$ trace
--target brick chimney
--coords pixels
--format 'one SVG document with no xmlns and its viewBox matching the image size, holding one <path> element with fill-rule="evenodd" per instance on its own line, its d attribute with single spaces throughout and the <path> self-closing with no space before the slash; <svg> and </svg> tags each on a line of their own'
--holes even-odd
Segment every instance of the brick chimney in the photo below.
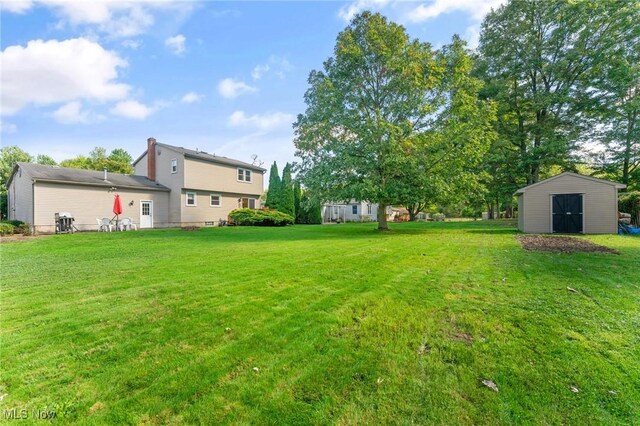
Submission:
<svg viewBox="0 0 640 426">
<path fill-rule="evenodd" d="M 146 141 L 148 142 L 147 157 L 147 175 L 150 180 L 155 181 L 156 179 L 156 138 L 151 137 Z"/>
</svg>

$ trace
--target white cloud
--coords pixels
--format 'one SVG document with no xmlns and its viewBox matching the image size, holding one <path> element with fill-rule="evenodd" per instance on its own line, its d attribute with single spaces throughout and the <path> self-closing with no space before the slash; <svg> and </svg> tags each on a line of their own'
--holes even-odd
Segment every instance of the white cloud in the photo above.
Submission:
<svg viewBox="0 0 640 426">
<path fill-rule="evenodd" d="M 3 0 L 2 9 L 17 13 L 24 13 L 35 5 L 39 5 L 51 8 L 62 20 L 61 24 L 68 23 L 75 26 L 80 25 L 89 25 L 94 27 L 99 31 L 106 33 L 113 37 L 130 37 L 144 33 L 155 23 L 154 12 L 159 11 L 170 11 L 176 19 L 189 14 L 194 7 L 194 3 L 185 1 L 161 0 L 141 0 L 137 1 L 115 0 L 47 0 L 26 1 L 22 0 L 11 0 L 6 4 Z"/>
<path fill-rule="evenodd" d="M 143 43 L 142 40 L 130 39 L 126 39 L 128 40 L 124 40 L 121 44 L 123 47 L 135 50 L 142 46 Z"/>
<path fill-rule="evenodd" d="M 263 130 L 271 129 L 285 125 L 290 125 L 294 120 L 294 115 L 281 112 L 269 113 L 261 115 L 257 114 L 256 115 L 248 116 L 242 111 L 236 111 L 229 116 L 228 124 L 232 127 L 254 127 Z"/>
<path fill-rule="evenodd" d="M 181 102 L 184 103 L 194 103 L 200 101 L 204 96 L 201 94 L 194 92 L 188 92 L 182 97 Z"/>
<path fill-rule="evenodd" d="M 83 123 L 85 124 L 89 122 L 89 113 L 82 110 L 82 104 L 78 101 L 72 101 L 62 106 L 58 109 L 52 114 L 55 119 L 59 122 L 65 124 L 70 124 Z"/>
<path fill-rule="evenodd" d="M 186 39 L 183 35 L 179 34 L 175 36 L 170 37 L 165 40 L 165 46 L 169 48 L 172 53 L 179 56 L 183 54 L 185 50 L 185 45 Z"/>
<path fill-rule="evenodd" d="M 254 87 L 250 86 L 243 82 L 232 78 L 225 78 L 219 82 L 218 86 L 218 90 L 219 94 L 225 98 L 231 99 L 239 96 L 243 94 L 256 92 L 258 90 Z"/>
<path fill-rule="evenodd" d="M 28 11 L 33 5 L 32 0 L 8 0 L 0 2 L 0 10 L 18 14 L 22 14 Z"/>
<path fill-rule="evenodd" d="M 153 113 L 158 108 L 148 106 L 134 100 L 125 100 L 117 103 L 109 112 L 114 115 L 137 120 L 143 120 Z"/>
<path fill-rule="evenodd" d="M 118 100 L 126 97 L 130 89 L 128 85 L 117 82 L 119 68 L 127 66 L 127 63 L 114 52 L 108 51 L 97 43 L 83 38 L 62 41 L 52 40 L 47 41 L 35 40 L 28 42 L 26 47 L 16 45 L 8 47 L 0 53 L 2 68 L 1 84 L 2 88 L 1 103 L 3 115 L 14 114 L 29 104 L 40 105 L 47 105 L 81 99 L 100 101 Z"/>
<path fill-rule="evenodd" d="M 4 133 L 9 134 L 18 132 L 17 131 L 17 126 L 14 124 L 5 122 L 1 120 L 0 121 L 0 133 Z"/>
<path fill-rule="evenodd" d="M 390 3 L 390 0 L 356 0 L 340 8 L 338 16 L 345 21 L 350 21 L 357 14 L 365 10 L 378 10 Z"/>
<path fill-rule="evenodd" d="M 251 74 L 253 80 L 258 80 L 262 78 L 264 74 L 265 74 L 270 70 L 270 66 L 267 64 L 260 64 L 255 67 L 254 68 Z"/>
<path fill-rule="evenodd" d="M 273 55 L 269 57 L 266 63 L 256 65 L 253 70 L 251 74 L 254 81 L 260 80 L 263 77 L 269 73 L 271 73 L 277 76 L 282 79 L 284 79 L 286 74 L 292 70 L 293 70 L 293 66 L 290 63 L 285 57 L 281 57 Z"/>
<path fill-rule="evenodd" d="M 438 16 L 456 11 L 461 11 L 470 14 L 472 18 L 477 21 L 481 21 L 484 17 L 492 8 L 496 8 L 507 1 L 505 0 L 486 0 L 482 1 L 472 0 L 435 0 L 427 4 L 421 4 L 409 12 L 407 19 L 412 22 L 423 22 L 427 20 L 437 18 Z"/>
</svg>

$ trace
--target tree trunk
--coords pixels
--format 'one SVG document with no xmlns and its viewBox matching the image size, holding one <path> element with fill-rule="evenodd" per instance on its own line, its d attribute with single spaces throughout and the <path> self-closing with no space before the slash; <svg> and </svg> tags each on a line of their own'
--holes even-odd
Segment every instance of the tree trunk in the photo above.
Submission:
<svg viewBox="0 0 640 426">
<path fill-rule="evenodd" d="M 378 224 L 378 230 L 381 231 L 387 231 L 389 230 L 387 222 L 386 209 L 387 205 L 385 203 L 381 202 L 380 201 L 378 208 L 377 214 Z"/>
</svg>

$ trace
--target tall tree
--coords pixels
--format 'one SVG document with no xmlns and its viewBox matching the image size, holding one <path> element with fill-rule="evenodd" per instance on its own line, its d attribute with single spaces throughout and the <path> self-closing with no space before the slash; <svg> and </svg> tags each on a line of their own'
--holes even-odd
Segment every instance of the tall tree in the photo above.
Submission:
<svg viewBox="0 0 640 426">
<path fill-rule="evenodd" d="M 280 197 L 281 189 L 281 180 L 279 176 L 278 167 L 275 160 L 270 169 L 269 183 L 265 205 L 267 208 L 278 210 L 281 196 Z"/>
<path fill-rule="evenodd" d="M 582 92 L 585 104 L 591 113 L 594 132 L 590 135 L 593 139 L 601 141 L 604 150 L 599 157 L 599 172 L 610 178 L 621 181 L 631 187 L 640 188 L 640 24 L 640 6 L 637 6 L 635 15 L 630 12 L 629 16 L 635 16 L 636 26 L 626 26 L 629 32 L 621 37 L 614 50 L 600 67 L 592 69 L 590 73 L 592 77 L 582 85 Z M 625 9 L 631 5 L 620 5 Z"/>
<path fill-rule="evenodd" d="M 495 106 L 490 102 L 479 100 L 478 95 L 483 85 L 482 81 L 472 76 L 473 60 L 465 42 L 455 35 L 451 44 L 443 46 L 437 55 L 438 62 L 442 63 L 446 71 L 441 86 L 447 101 L 435 116 L 432 127 L 427 131 L 415 137 L 415 144 L 404 167 L 406 187 L 401 196 L 402 204 L 407 207 L 411 220 L 415 220 L 416 214 L 430 204 L 449 205 L 462 202 L 470 196 L 483 190 L 480 166 L 495 136 L 493 125 L 495 118 Z"/>
<path fill-rule="evenodd" d="M 33 158 L 30 154 L 17 146 L 7 146 L 0 148 L 0 193 L 6 193 L 7 188 L 6 185 L 10 175 L 17 162 L 32 162 Z"/>
<path fill-rule="evenodd" d="M 462 125 L 462 120 L 447 119 L 445 115 L 452 102 L 446 87 L 453 82 L 445 78 L 448 71 L 446 61 L 440 60 L 429 44 L 410 39 L 403 27 L 388 21 L 382 15 L 365 12 L 356 16 L 347 28 L 338 35 L 333 57 L 326 61 L 322 71 L 312 71 L 309 78 L 310 87 L 304 96 L 307 108 L 294 125 L 297 154 L 302 160 L 299 171 L 304 184 L 314 196 L 324 201 L 358 199 L 378 203 L 378 229 L 387 230 L 386 206 L 403 201 L 421 188 L 415 183 L 423 181 L 418 174 L 455 159 L 461 138 L 448 139 L 445 135 L 449 126 Z M 421 170 L 415 159 L 430 160 Z"/>
<path fill-rule="evenodd" d="M 288 162 L 283 169 L 283 174 L 281 182 L 280 194 L 279 211 L 286 213 L 295 217 L 295 202 L 294 187 L 292 177 L 292 165 Z"/>
<path fill-rule="evenodd" d="M 108 156 L 106 149 L 102 147 L 96 147 L 90 152 L 88 157 L 81 155 L 71 159 L 64 160 L 59 164 L 64 167 L 94 170 L 105 170 L 115 173 L 129 174 L 133 173 L 132 158 L 128 152 L 123 149 L 115 148 Z"/>
<path fill-rule="evenodd" d="M 578 1 L 558 0 L 513 0 L 488 14 L 482 25 L 480 52 L 486 67 L 486 77 L 494 91 L 491 97 L 500 103 L 499 114 L 503 119 L 503 135 L 517 148 L 518 162 L 514 165 L 514 172 L 523 175 L 526 184 L 537 182 L 546 167 L 557 165 L 569 167 L 586 116 L 577 103 L 579 82 L 589 77 L 589 71 L 606 61 L 625 32 L 637 23 L 630 14 L 630 10 L 638 7 L 632 2 L 622 2 L 591 0 Z"/>
<path fill-rule="evenodd" d="M 57 162 L 51 157 L 45 154 L 37 154 L 35 162 L 38 164 L 46 165 L 50 165 L 52 166 L 57 165 Z"/>
<path fill-rule="evenodd" d="M 299 179 L 294 179 L 294 207 L 296 223 L 299 223 L 298 220 L 301 215 L 301 207 L 302 191 Z"/>
</svg>

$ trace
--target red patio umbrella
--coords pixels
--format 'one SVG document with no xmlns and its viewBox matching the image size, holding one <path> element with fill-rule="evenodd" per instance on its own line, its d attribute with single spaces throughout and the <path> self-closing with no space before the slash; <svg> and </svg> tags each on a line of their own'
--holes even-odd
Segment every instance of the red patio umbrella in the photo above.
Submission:
<svg viewBox="0 0 640 426">
<path fill-rule="evenodd" d="M 123 211 L 121 202 L 120 197 L 117 193 L 114 199 L 113 212 L 116 216 L 116 227 L 118 224 L 118 217 Z"/>
</svg>

